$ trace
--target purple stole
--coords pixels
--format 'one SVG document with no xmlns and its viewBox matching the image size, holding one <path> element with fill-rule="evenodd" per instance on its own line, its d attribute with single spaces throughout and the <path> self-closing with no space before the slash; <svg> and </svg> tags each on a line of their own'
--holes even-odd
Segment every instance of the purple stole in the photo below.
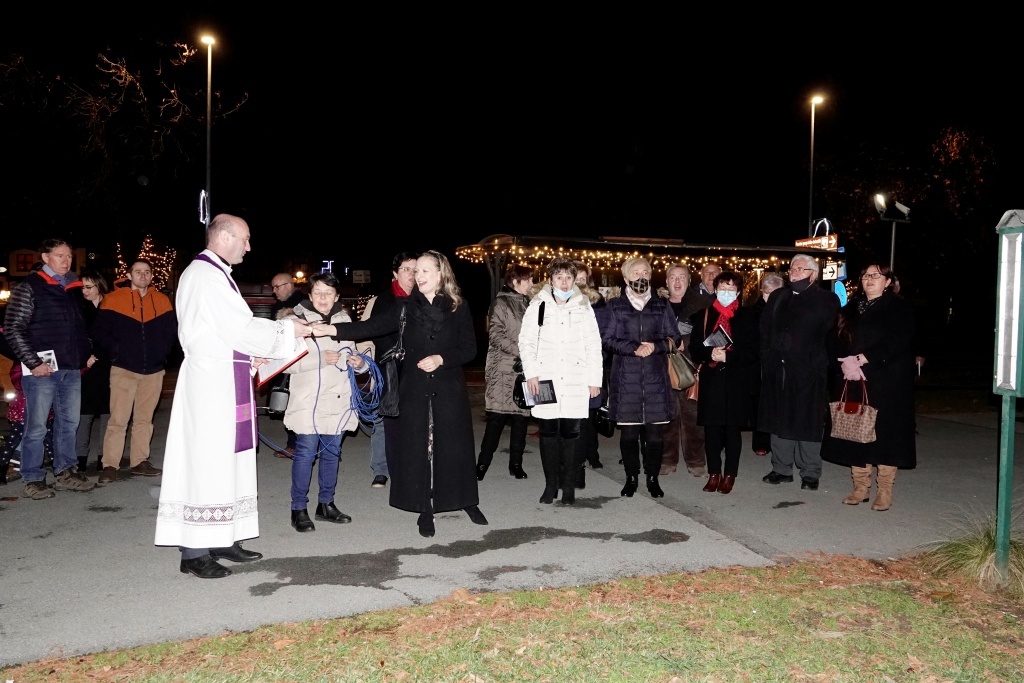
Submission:
<svg viewBox="0 0 1024 683">
<path fill-rule="evenodd" d="M 233 370 L 235 393 L 235 453 L 241 452 L 253 449 L 255 444 L 255 404 L 252 388 L 252 379 L 249 371 L 251 366 L 251 357 L 233 350 Z M 195 258 L 209 263 L 223 273 L 234 291 L 239 294 L 238 288 L 231 278 L 209 257 L 201 253 Z"/>
</svg>

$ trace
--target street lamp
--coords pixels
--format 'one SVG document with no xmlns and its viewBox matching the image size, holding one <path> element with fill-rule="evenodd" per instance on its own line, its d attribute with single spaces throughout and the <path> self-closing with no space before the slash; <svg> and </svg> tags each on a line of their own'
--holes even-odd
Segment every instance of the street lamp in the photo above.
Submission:
<svg viewBox="0 0 1024 683">
<path fill-rule="evenodd" d="M 892 230 L 890 260 L 890 270 L 894 270 L 895 232 L 897 223 L 910 223 L 909 215 L 910 208 L 898 202 L 893 202 L 895 209 L 891 212 L 888 211 L 887 202 L 885 195 L 879 193 L 874 195 L 874 205 L 879 214 L 881 220 L 892 220 Z"/>
<path fill-rule="evenodd" d="M 215 40 L 212 36 L 205 35 L 201 37 L 201 42 L 207 45 L 208 52 L 206 122 L 206 169 L 205 198 L 205 210 L 203 211 L 204 221 L 208 228 L 210 220 L 211 160 L 212 120 L 212 50 Z"/>
<path fill-rule="evenodd" d="M 816 105 L 823 102 L 823 96 L 816 95 L 811 98 L 810 154 L 810 180 L 808 216 L 808 236 L 813 237 L 813 181 L 814 159 L 815 115 Z"/>
</svg>

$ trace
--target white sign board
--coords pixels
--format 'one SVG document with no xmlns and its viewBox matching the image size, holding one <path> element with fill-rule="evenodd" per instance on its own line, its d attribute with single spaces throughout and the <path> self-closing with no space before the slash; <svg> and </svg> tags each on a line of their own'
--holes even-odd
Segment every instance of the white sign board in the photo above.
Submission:
<svg viewBox="0 0 1024 683">
<path fill-rule="evenodd" d="M 355 284 L 367 284 L 371 283 L 371 270 L 354 270 L 352 272 L 352 282 Z"/>
</svg>

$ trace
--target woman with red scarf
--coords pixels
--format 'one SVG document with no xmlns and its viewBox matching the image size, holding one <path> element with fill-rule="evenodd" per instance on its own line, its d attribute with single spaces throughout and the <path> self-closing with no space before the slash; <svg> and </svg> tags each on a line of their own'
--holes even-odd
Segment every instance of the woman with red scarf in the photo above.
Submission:
<svg viewBox="0 0 1024 683">
<path fill-rule="evenodd" d="M 696 422 L 705 429 L 705 451 L 709 476 L 703 491 L 727 494 L 732 490 L 737 475 L 742 443 L 741 431 L 751 422 L 749 396 L 751 375 L 757 368 L 759 341 L 758 319 L 752 307 L 741 308 L 743 281 L 739 273 L 724 271 L 714 279 L 715 300 L 711 307 L 693 314 L 690 319 L 693 327 L 688 349 L 694 362 L 700 364 L 700 388 Z M 711 347 L 703 345 L 706 338 L 720 330 L 726 333 L 732 342 Z M 723 448 L 725 453 L 724 472 L 722 458 Z"/>
</svg>

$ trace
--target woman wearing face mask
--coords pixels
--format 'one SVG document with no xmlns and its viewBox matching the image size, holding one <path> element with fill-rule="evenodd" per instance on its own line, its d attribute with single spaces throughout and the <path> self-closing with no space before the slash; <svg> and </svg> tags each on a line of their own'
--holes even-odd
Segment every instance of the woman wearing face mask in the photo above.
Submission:
<svg viewBox="0 0 1024 683">
<path fill-rule="evenodd" d="M 715 300 L 710 308 L 693 314 L 690 319 L 693 326 L 688 348 L 693 361 L 700 365 L 700 389 L 697 410 L 697 423 L 705 428 L 705 452 L 709 477 L 702 491 L 728 494 L 732 489 L 736 479 L 742 446 L 741 430 L 749 424 L 751 417 L 750 384 L 752 375 L 757 369 L 759 341 L 758 316 L 752 307 L 742 308 L 740 298 L 743 287 L 742 276 L 727 270 L 716 277 L 713 284 Z M 709 347 L 704 345 L 704 340 L 721 328 L 732 340 L 731 344 Z M 722 458 L 723 449 L 725 453 L 724 472 Z"/>
<path fill-rule="evenodd" d="M 538 394 L 540 380 L 552 380 L 556 403 L 532 406 L 532 414 L 539 422 L 540 451 L 545 479 L 545 488 L 539 503 L 551 504 L 562 482 L 562 504 L 574 504 L 578 471 L 587 453 L 577 448 L 583 423 L 588 418 L 590 400 L 600 395 L 603 374 L 600 333 L 591 301 L 575 284 L 577 268 L 572 259 L 556 258 L 547 265 L 548 282 L 532 299 L 523 318 L 518 342 L 528 389 L 531 394 Z"/>
<path fill-rule="evenodd" d="M 653 498 L 665 496 L 658 481 L 663 452 L 663 433 L 666 426 L 678 413 L 677 403 L 669 384 L 668 369 L 669 337 L 677 347 L 682 338 L 669 300 L 656 295 L 651 286 L 652 267 L 645 258 L 637 257 L 624 262 L 621 269 L 627 286 L 620 296 L 609 298 L 602 314 L 602 340 L 605 348 L 613 355 L 609 386 L 609 411 L 620 430 L 620 448 L 627 481 L 620 494 L 631 498 L 637 489 L 642 455 L 648 491 Z"/>
</svg>

